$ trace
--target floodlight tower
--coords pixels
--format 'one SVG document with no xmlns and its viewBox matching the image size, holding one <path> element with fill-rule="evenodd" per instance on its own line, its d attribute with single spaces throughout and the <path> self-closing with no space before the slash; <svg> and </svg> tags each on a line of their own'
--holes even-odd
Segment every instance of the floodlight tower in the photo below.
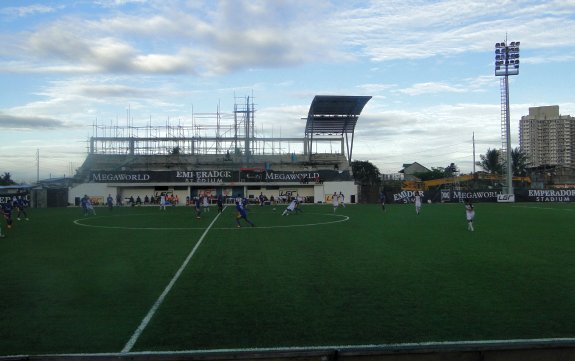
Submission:
<svg viewBox="0 0 575 361">
<path fill-rule="evenodd" d="M 500 89 L 501 87 L 501 124 L 502 146 L 502 152 L 506 158 L 506 182 L 507 194 L 513 195 L 513 185 L 512 180 L 513 178 L 512 169 L 510 127 L 509 92 L 509 75 L 519 75 L 519 50 L 520 42 L 512 42 L 507 45 L 507 41 L 495 44 L 495 76 L 501 76 Z"/>
</svg>

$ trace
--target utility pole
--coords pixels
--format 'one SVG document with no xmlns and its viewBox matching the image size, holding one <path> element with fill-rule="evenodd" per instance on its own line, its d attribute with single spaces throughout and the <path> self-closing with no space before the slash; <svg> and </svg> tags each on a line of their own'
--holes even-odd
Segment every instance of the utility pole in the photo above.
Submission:
<svg viewBox="0 0 575 361">
<path fill-rule="evenodd" d="M 477 173 L 476 172 L 476 167 L 475 169 L 476 163 L 476 157 L 475 148 L 475 144 L 474 131 L 473 134 L 472 138 L 473 148 L 473 174 Z"/>
<path fill-rule="evenodd" d="M 36 157 L 37 175 L 37 177 L 36 182 L 39 183 L 39 177 L 40 159 L 40 155 L 39 148 L 37 148 Z"/>
</svg>

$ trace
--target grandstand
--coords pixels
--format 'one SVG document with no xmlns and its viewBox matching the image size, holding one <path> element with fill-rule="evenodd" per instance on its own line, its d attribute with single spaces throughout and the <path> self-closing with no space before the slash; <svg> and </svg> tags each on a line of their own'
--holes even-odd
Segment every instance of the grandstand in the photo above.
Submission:
<svg viewBox="0 0 575 361">
<path fill-rule="evenodd" d="M 200 195 L 216 196 L 221 195 L 229 199 L 239 196 L 255 199 L 262 193 L 269 200 L 285 199 L 297 195 L 309 202 L 318 203 L 329 201 L 331 193 L 342 192 L 351 203 L 357 202 L 358 190 L 353 180 L 350 164 L 353 149 L 354 131 L 359 117 L 370 96 L 334 96 L 316 95 L 313 100 L 308 113 L 303 137 L 282 138 L 255 135 L 255 106 L 249 96 L 236 104 L 232 114 L 199 114 L 192 116 L 191 125 L 133 126 L 129 120 L 126 126 L 93 125 L 93 134 L 89 141 L 88 156 L 75 177 L 76 184 L 71 188 L 68 196 L 70 204 L 77 204 L 85 193 L 97 202 L 102 201 L 110 194 L 121 198 L 154 197 L 162 193 L 177 196 L 180 201 Z"/>
</svg>

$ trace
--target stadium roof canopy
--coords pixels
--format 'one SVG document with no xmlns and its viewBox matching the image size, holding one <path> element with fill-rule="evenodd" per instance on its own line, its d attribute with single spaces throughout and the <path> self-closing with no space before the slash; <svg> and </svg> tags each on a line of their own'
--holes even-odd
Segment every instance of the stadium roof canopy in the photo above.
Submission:
<svg viewBox="0 0 575 361">
<path fill-rule="evenodd" d="M 353 133 L 359 116 L 365 105 L 373 97 L 369 96 L 336 96 L 316 95 L 313 100 L 308 113 L 306 127 L 305 131 L 306 135 L 316 135 Z"/>
<path fill-rule="evenodd" d="M 305 131 L 305 136 L 308 141 L 309 156 L 311 160 L 311 149 L 313 149 L 313 141 L 314 135 L 319 136 L 337 136 L 343 140 L 344 136 L 346 141 L 348 162 L 351 164 L 351 160 L 353 145 L 353 140 L 355 127 L 360 114 L 366 104 L 372 97 L 370 96 L 338 96 L 316 95 L 313 100 L 308 113 Z M 351 133 L 351 142 L 350 144 L 348 136 Z"/>
</svg>

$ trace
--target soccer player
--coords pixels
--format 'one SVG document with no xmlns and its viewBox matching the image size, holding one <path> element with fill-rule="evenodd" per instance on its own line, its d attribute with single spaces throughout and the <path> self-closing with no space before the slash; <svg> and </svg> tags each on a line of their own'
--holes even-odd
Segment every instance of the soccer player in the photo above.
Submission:
<svg viewBox="0 0 575 361">
<path fill-rule="evenodd" d="M 9 230 L 12 226 L 12 212 L 13 208 L 12 203 L 9 201 L 3 204 L 0 204 L 0 208 L 4 218 L 6 222 L 6 226 Z"/>
<path fill-rule="evenodd" d="M 18 195 L 13 197 L 13 206 L 17 208 L 18 212 L 17 216 L 17 220 L 21 220 L 21 215 L 23 214 L 26 220 L 29 220 L 27 213 L 25 209 L 27 206 L 27 202 L 25 198 L 21 195 Z"/>
<path fill-rule="evenodd" d="M 201 218 L 202 209 L 201 204 L 201 197 L 199 196 L 195 198 L 195 202 L 196 218 L 199 219 Z"/>
<path fill-rule="evenodd" d="M 5 236 L 2 232 L 2 226 L 0 223 L 0 238 L 4 238 Z M 4 214 L 2 206 L 0 204 L 0 214 L 2 215 Z"/>
<path fill-rule="evenodd" d="M 96 215 L 95 209 L 94 208 L 89 197 L 86 195 L 82 198 L 81 203 L 82 207 L 84 210 L 84 215 L 86 216 L 90 213 L 92 213 L 94 215 Z"/>
<path fill-rule="evenodd" d="M 260 191 L 260 194 L 258 198 L 259 198 L 260 207 L 263 207 L 265 202 L 265 198 L 262 191 L 261 193 Z"/>
<path fill-rule="evenodd" d="M 162 193 L 160 197 L 160 210 L 166 210 L 166 206 L 168 205 L 168 202 L 166 198 L 166 194 L 164 193 Z"/>
<path fill-rule="evenodd" d="M 209 204 L 209 197 L 206 195 L 204 195 L 203 198 L 203 207 L 205 211 L 209 212 L 210 209 Z"/>
<path fill-rule="evenodd" d="M 282 214 L 282 216 L 287 215 L 295 211 L 296 213 L 297 211 L 301 212 L 301 209 L 298 208 L 298 203 L 299 203 L 297 199 L 293 199 L 288 206 L 284 211 Z"/>
<path fill-rule="evenodd" d="M 217 197 L 217 201 L 218 213 L 222 213 L 223 211 L 223 198 L 222 194 L 219 194 Z"/>
<path fill-rule="evenodd" d="M 236 209 L 238 213 L 237 212 L 236 219 L 237 227 L 241 229 L 240 220 L 241 219 L 243 219 L 249 224 L 253 227 L 255 227 L 255 224 L 249 220 L 248 221 L 247 214 L 247 213 L 243 206 L 241 202 L 236 202 Z"/>
<path fill-rule="evenodd" d="M 385 193 L 386 192 L 382 191 L 380 193 L 380 201 L 382 208 L 383 211 L 385 211 L 385 206 L 386 198 Z"/>
<path fill-rule="evenodd" d="M 417 193 L 416 193 L 414 201 L 415 202 L 416 214 L 419 215 L 421 211 L 421 207 L 422 205 L 421 200 L 421 196 Z"/>
<path fill-rule="evenodd" d="M 335 191 L 332 196 L 333 213 L 334 211 L 334 214 L 339 206 L 339 198 L 337 193 Z"/>
<path fill-rule="evenodd" d="M 107 198 L 107 205 L 110 210 L 114 209 L 113 208 L 113 198 L 110 193 Z"/>
<path fill-rule="evenodd" d="M 345 198 L 344 194 L 340 191 L 339 196 L 338 194 L 339 200 L 339 201 L 344 208 L 346 207 L 345 204 Z"/>
<path fill-rule="evenodd" d="M 475 215 L 474 207 L 470 199 L 467 199 L 465 202 L 466 217 L 468 224 L 468 230 L 470 231 L 474 231 L 473 222 Z"/>
<path fill-rule="evenodd" d="M 0 238 L 4 238 L 5 236 L 2 232 L 2 226 L 0 223 Z M 3 217 L 4 213 L 3 208 L 1 204 L 0 205 L 0 215 L 2 215 Z"/>
</svg>

